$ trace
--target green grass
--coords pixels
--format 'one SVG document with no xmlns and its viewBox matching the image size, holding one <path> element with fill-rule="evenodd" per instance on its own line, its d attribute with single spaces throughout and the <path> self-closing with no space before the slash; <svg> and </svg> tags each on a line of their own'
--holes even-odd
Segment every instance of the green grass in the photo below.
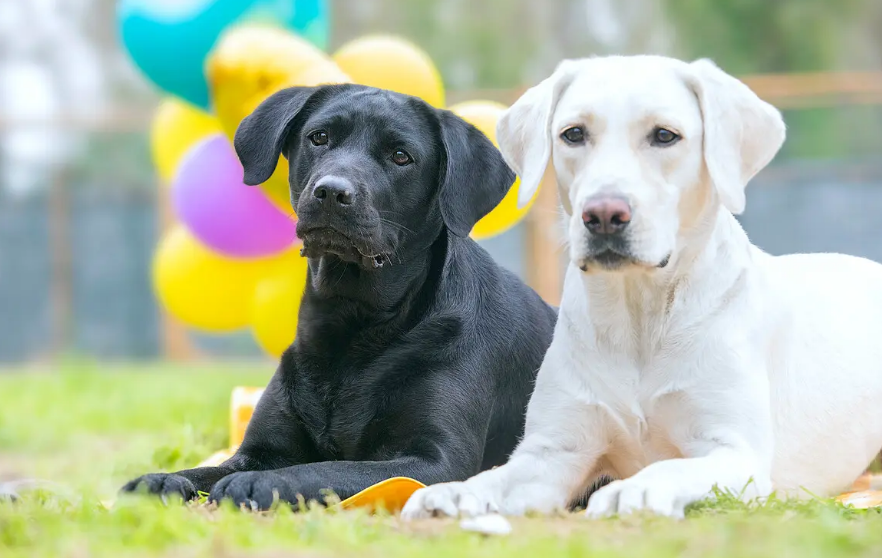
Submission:
<svg viewBox="0 0 882 558">
<path fill-rule="evenodd" d="M 117 487 L 139 473 L 188 467 L 227 443 L 227 414 L 230 390 L 235 385 L 262 385 L 273 367 L 261 364 L 242 365 L 156 366 L 63 366 L 61 371 L 23 371 L 0 374 L 0 479 L 35 477 L 52 481 L 52 487 L 26 494 L 20 502 L 0 504 L 0 558 L 71 556 L 84 557 L 295 556 L 299 557 L 356 556 L 361 558 L 503 556 L 507 558 L 560 556 L 613 558 L 617 556 L 784 557 L 882 556 L 882 510 L 856 511 L 828 501 L 788 502 L 773 500 L 763 506 L 746 505 L 728 497 L 693 507 L 684 522 L 646 516 L 590 522 L 579 516 L 519 519 L 508 537 L 488 538 L 460 531 L 454 521 L 438 520 L 403 525 L 395 517 L 317 510 L 294 513 L 285 507 L 268 514 L 251 514 L 225 508 L 213 510 L 197 506 L 164 506 L 146 498 L 124 499 L 108 511 L 99 500 L 114 497 Z"/>
</svg>

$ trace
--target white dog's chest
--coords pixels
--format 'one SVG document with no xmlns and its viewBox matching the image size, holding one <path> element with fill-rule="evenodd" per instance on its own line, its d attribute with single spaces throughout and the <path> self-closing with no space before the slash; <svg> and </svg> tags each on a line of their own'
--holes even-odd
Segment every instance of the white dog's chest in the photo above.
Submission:
<svg viewBox="0 0 882 558">
<path fill-rule="evenodd" d="M 629 477 L 649 465 L 662 460 L 685 457 L 689 442 L 708 420 L 705 406 L 696 399 L 708 393 L 733 393 L 729 390 L 720 390 L 719 378 L 704 371 L 702 365 L 707 363 L 706 352 L 719 352 L 707 336 L 696 336 L 695 318 L 689 313 L 666 321 L 646 319 L 639 321 L 622 319 L 620 324 L 610 323 L 605 327 L 572 327 L 567 330 L 571 346 L 584 347 L 591 357 L 577 360 L 582 379 L 580 387 L 586 389 L 586 399 L 601 409 L 601 434 L 605 439 L 607 448 L 601 466 L 619 478 Z"/>
<path fill-rule="evenodd" d="M 683 398 L 683 393 L 666 391 L 645 393 L 637 389 L 630 400 L 615 399 L 600 402 L 605 411 L 604 433 L 607 438 L 609 445 L 605 458 L 616 477 L 624 478 L 632 475 L 648 465 L 660 460 L 683 457 L 678 445 L 680 435 L 679 431 L 684 425 L 677 423 L 683 418 L 677 411 L 678 404 Z"/>
</svg>

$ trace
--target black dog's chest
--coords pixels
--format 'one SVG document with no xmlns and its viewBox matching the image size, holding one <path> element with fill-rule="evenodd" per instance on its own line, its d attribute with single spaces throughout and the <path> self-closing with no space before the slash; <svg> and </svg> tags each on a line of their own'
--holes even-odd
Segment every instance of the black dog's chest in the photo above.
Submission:
<svg viewBox="0 0 882 558">
<path fill-rule="evenodd" d="M 365 443 L 366 432 L 377 422 L 375 400 L 376 386 L 369 380 L 375 375 L 369 370 L 360 376 L 353 368 L 346 367 L 329 379 L 327 373 L 301 373 L 293 398 L 294 410 L 300 417 L 321 458 L 325 460 L 354 460 L 370 458 L 371 444 Z"/>
<path fill-rule="evenodd" d="M 417 328 L 386 342 L 386 350 L 379 353 L 373 348 L 374 341 L 366 337 L 355 339 L 345 348 L 317 350 L 302 350 L 295 356 L 297 363 L 293 400 L 294 410 L 300 417 L 321 458 L 328 460 L 385 460 L 414 441 L 413 437 L 423 430 L 421 424 L 425 412 L 427 391 L 450 366 L 451 352 L 444 349 L 459 330 L 459 324 L 447 319 L 437 319 L 429 326 Z"/>
<path fill-rule="evenodd" d="M 295 346 L 289 355 L 293 410 L 299 417 L 321 460 L 381 460 L 388 459 L 412 446 L 425 429 L 422 423 L 430 387 L 452 368 L 450 363 L 462 357 L 462 351 L 450 351 L 450 345 L 461 337 L 462 323 L 458 316 L 437 315 L 430 321 L 421 321 L 400 311 L 391 321 L 386 315 L 370 320 L 342 313 L 328 306 L 317 306 L 301 312 L 301 326 Z"/>
</svg>

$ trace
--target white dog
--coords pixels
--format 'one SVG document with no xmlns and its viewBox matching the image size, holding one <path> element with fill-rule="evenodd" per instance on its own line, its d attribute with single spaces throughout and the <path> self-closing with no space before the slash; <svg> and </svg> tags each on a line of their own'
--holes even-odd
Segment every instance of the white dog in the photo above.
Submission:
<svg viewBox="0 0 882 558">
<path fill-rule="evenodd" d="M 553 162 L 567 219 L 570 258 L 554 340 L 542 364 L 528 409 L 525 435 L 507 464 L 462 482 L 436 485 L 416 492 L 403 509 L 404 518 L 553 511 L 565 507 L 603 474 L 620 478 L 591 495 L 586 513 L 594 517 L 646 510 L 679 518 L 689 503 L 709 497 L 716 486 L 747 499 L 777 493 L 831 495 L 848 487 L 882 447 L 882 266 L 864 259 L 834 254 L 772 256 L 753 246 L 733 216 L 745 209 L 745 184 L 773 158 L 784 141 L 785 127 L 778 111 L 708 60 L 686 63 L 653 55 L 563 61 L 552 76 L 531 89 L 506 112 L 496 129 L 503 154 L 522 179 L 520 200 L 532 198 L 550 158 Z M 818 207 L 818 227 L 829 226 L 822 207 Z"/>
</svg>

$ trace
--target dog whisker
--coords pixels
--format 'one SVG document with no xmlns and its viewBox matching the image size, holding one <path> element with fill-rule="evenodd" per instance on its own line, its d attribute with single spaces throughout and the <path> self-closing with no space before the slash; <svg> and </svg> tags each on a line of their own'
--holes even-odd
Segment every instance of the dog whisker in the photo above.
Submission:
<svg viewBox="0 0 882 558">
<path fill-rule="evenodd" d="M 407 227 L 401 224 L 395 222 L 391 220 L 380 217 L 379 219 L 381 222 L 397 228 L 408 232 L 415 235 L 415 232 Z"/>
<path fill-rule="evenodd" d="M 340 274 L 334 284 L 332 290 L 336 288 L 342 280 L 345 275 L 346 271 L 346 267 L 341 260 L 340 262 L 336 263 L 332 270 L 333 272 L 338 267 L 342 268 Z"/>
</svg>

